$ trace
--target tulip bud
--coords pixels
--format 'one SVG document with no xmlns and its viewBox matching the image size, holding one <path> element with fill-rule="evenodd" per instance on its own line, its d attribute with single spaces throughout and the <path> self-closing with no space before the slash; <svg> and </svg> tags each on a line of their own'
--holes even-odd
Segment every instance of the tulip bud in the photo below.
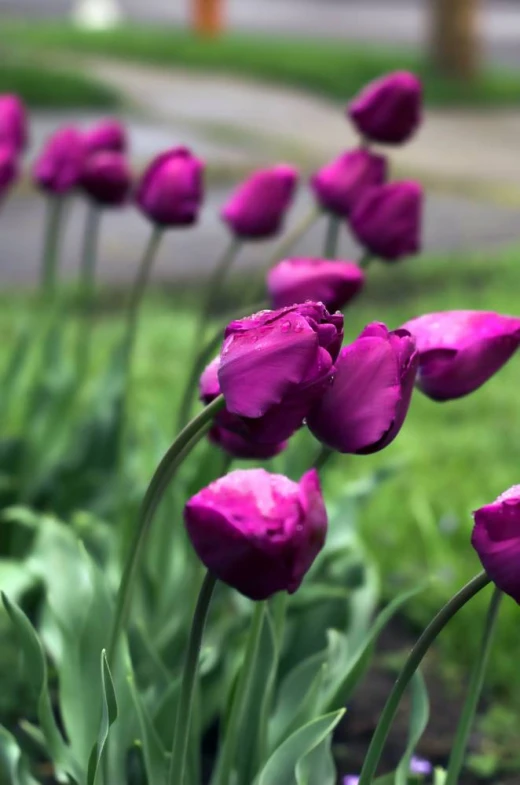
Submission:
<svg viewBox="0 0 520 785">
<path fill-rule="evenodd" d="M 283 475 L 271 474 L 262 469 L 234 470 L 214 482 L 194 496 L 185 506 L 185 521 L 189 537 L 199 558 L 211 573 L 247 597 L 256 601 L 265 600 L 280 591 L 295 592 L 324 544 L 327 530 L 327 516 L 316 470 L 308 471 L 297 484 Z"/>
<path fill-rule="evenodd" d="M 85 150 L 82 137 L 74 127 L 64 127 L 50 137 L 33 166 L 33 177 L 36 184 L 44 191 L 57 195 L 62 195 L 74 188 L 78 183 L 82 175 L 85 159 Z"/>
<path fill-rule="evenodd" d="M 143 176 L 137 190 L 136 199 L 139 209 L 153 222 L 162 227 L 175 227 L 192 225 L 197 220 L 203 197 L 203 178 L 204 164 L 186 148 L 178 147 L 159 155 L 151 164 Z"/>
<path fill-rule="evenodd" d="M 26 111 L 24 105 L 18 96 L 14 95 L 5 94 L 0 96 L 0 145 L 6 145 L 12 147 L 18 155 L 27 147 L 27 120 Z"/>
<path fill-rule="evenodd" d="M 318 402 L 307 417 L 307 423 L 314 436 L 331 448 L 342 453 L 370 454 L 388 446 L 397 436 L 407 414 L 413 389 L 418 359 L 414 340 L 406 329 L 389 332 L 384 324 L 374 323 L 367 326 L 355 342 L 342 349 L 337 364 L 333 383 Z"/>
<path fill-rule="evenodd" d="M 520 485 L 511 488 L 497 498 L 494 502 L 479 509 L 474 514 L 474 526 L 471 541 L 489 578 L 504 592 L 512 597 L 520 605 Z"/>
<path fill-rule="evenodd" d="M 280 308 L 311 300 L 323 303 L 328 310 L 332 312 L 342 308 L 361 291 L 366 276 L 358 265 L 352 262 L 321 259 L 287 259 L 279 263 L 269 271 L 267 278 L 267 287 L 274 308 Z"/>
<path fill-rule="evenodd" d="M 281 164 L 268 169 L 258 170 L 237 188 L 221 211 L 221 217 L 237 237 L 245 239 L 265 239 L 275 236 L 282 228 L 285 215 L 294 195 L 298 177 L 297 170 L 287 165 Z"/>
<path fill-rule="evenodd" d="M 382 77 L 368 84 L 350 103 L 347 109 L 348 115 L 360 134 L 368 140 L 385 144 L 401 144 L 409 140 L 416 131 L 422 121 L 422 86 L 420 81 L 414 74 L 404 71 L 398 71 Z"/>
<path fill-rule="evenodd" d="M 431 762 L 426 759 L 413 755 L 410 760 L 410 773 L 420 776 L 429 776 L 433 771 L 433 766 Z"/>
<path fill-rule="evenodd" d="M 311 178 L 311 187 L 318 202 L 322 208 L 341 217 L 347 217 L 358 202 L 367 187 L 381 185 L 385 182 L 387 175 L 387 161 L 383 156 L 377 155 L 363 149 L 359 149 L 345 153 L 326 165 Z"/>
<path fill-rule="evenodd" d="M 0 199 L 6 195 L 10 187 L 16 179 L 18 174 L 18 170 L 17 157 L 15 149 L 9 145 L 0 144 Z"/>
<path fill-rule="evenodd" d="M 416 386 L 427 396 L 435 400 L 442 401 L 462 397 L 476 390 L 495 374 L 512 356 L 520 344 L 520 319 L 491 312 L 462 310 L 426 314 L 408 322 L 403 327 L 415 337 L 419 358 L 419 369 Z"/>
<path fill-rule="evenodd" d="M 86 150 L 88 154 L 91 154 L 103 151 L 109 151 L 123 153 L 127 151 L 127 133 L 124 125 L 115 119 L 113 120 L 106 120 L 100 123 L 85 133 L 83 137 Z"/>
<path fill-rule="evenodd" d="M 226 329 L 218 375 L 219 382 L 229 413 L 242 416 L 254 441 L 274 443 L 287 439 L 301 426 L 311 407 L 329 387 L 334 373 L 334 364 L 339 352 L 343 336 L 343 318 L 341 314 L 330 315 L 321 303 L 310 302 L 274 311 L 264 311 L 231 323 Z"/>
<path fill-rule="evenodd" d="M 286 441 L 271 443 L 262 443 L 249 438 L 247 428 L 242 418 L 232 414 L 225 409 L 219 412 L 214 419 L 214 423 L 208 434 L 210 440 L 235 458 L 264 460 L 274 457 L 285 449 L 287 445 Z M 220 388 L 218 380 L 218 371 L 220 364 L 220 358 L 216 357 L 207 367 L 201 376 L 199 384 L 200 398 L 207 405 L 220 395 Z"/>
<path fill-rule="evenodd" d="M 421 231 L 423 200 L 423 191 L 418 183 L 411 181 L 402 181 L 371 188 L 365 191 L 350 215 L 350 225 L 359 243 L 372 254 L 384 260 L 394 261 L 406 256 L 418 253 L 421 248 Z"/>
<path fill-rule="evenodd" d="M 122 206 L 127 200 L 132 182 L 132 176 L 126 157 L 118 152 L 102 151 L 89 156 L 86 161 L 81 180 L 81 185 L 86 195 L 95 203 L 106 206 Z"/>
</svg>

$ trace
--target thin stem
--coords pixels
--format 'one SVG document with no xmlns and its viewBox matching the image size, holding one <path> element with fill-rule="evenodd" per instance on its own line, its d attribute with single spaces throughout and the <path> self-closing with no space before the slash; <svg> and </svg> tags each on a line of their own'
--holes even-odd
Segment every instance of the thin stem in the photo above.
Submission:
<svg viewBox="0 0 520 785">
<path fill-rule="evenodd" d="M 145 249 L 130 295 L 128 310 L 126 340 L 126 347 L 127 357 L 130 358 L 133 350 L 138 323 L 140 308 L 148 285 L 153 264 L 161 241 L 165 230 L 159 226 L 154 226 L 148 242 Z"/>
<path fill-rule="evenodd" d="M 95 291 L 95 276 L 99 235 L 101 212 L 95 204 L 89 203 L 87 210 L 83 248 L 80 271 L 80 278 L 79 285 L 81 314 L 83 318 L 80 318 L 77 340 L 77 358 L 78 378 L 82 380 L 88 367 L 90 353 L 92 333 L 91 312 Z"/>
<path fill-rule="evenodd" d="M 202 639 L 211 600 L 217 579 L 208 572 L 205 576 L 199 595 L 193 619 L 184 665 L 179 702 L 178 706 L 169 772 L 168 785 L 185 785 L 186 763 L 192 713 Z"/>
<path fill-rule="evenodd" d="M 358 263 L 358 266 L 362 269 L 366 269 L 375 258 L 373 254 L 369 251 L 366 251 L 361 257 Z"/>
<path fill-rule="evenodd" d="M 251 685 L 261 634 L 265 607 L 265 603 L 256 603 L 254 610 L 243 662 L 241 666 L 235 691 L 233 697 L 229 719 L 225 731 L 225 736 L 218 762 L 215 785 L 230 785 L 241 723 L 248 703 Z"/>
<path fill-rule="evenodd" d="M 328 217 L 328 223 L 325 240 L 324 251 L 324 257 L 327 259 L 336 259 L 338 251 L 339 235 L 341 226 L 341 222 L 339 217 L 333 214 Z"/>
<path fill-rule="evenodd" d="M 113 666 L 114 658 L 120 635 L 126 625 L 133 587 L 148 534 L 156 511 L 180 463 L 208 430 L 216 413 L 224 407 L 224 397 L 219 396 L 193 419 L 177 437 L 161 461 L 149 485 L 141 506 L 132 542 L 128 553 L 117 596 L 116 607 L 107 658 L 109 666 Z"/>
<path fill-rule="evenodd" d="M 419 638 L 409 655 L 398 677 L 382 712 L 366 756 L 359 780 L 359 785 L 371 785 L 392 723 L 403 695 L 415 672 L 420 665 L 428 650 L 442 630 L 461 608 L 481 590 L 491 582 L 484 571 L 476 576 L 457 593 L 448 602 L 434 618 Z"/>
<path fill-rule="evenodd" d="M 61 233 L 64 211 L 65 200 L 63 196 L 48 195 L 47 200 L 47 211 L 40 276 L 40 285 L 42 297 L 46 299 L 52 298 L 55 292 L 60 247 Z"/>
<path fill-rule="evenodd" d="M 271 601 L 271 610 L 276 640 L 279 650 L 281 653 L 285 629 L 285 625 L 287 610 L 288 595 L 287 592 L 278 592 Z"/>
<path fill-rule="evenodd" d="M 499 589 L 495 588 L 491 598 L 487 614 L 479 653 L 473 667 L 466 697 L 452 748 L 447 771 L 445 785 L 457 785 L 462 767 L 472 726 L 475 718 L 483 685 L 484 677 L 488 662 L 500 604 L 503 595 Z"/>
<path fill-rule="evenodd" d="M 324 444 L 320 449 L 320 450 L 313 464 L 313 468 L 319 471 L 323 468 L 334 454 L 334 451 Z"/>
<path fill-rule="evenodd" d="M 212 312 L 221 292 L 224 281 L 243 243 L 238 239 L 233 237 L 218 262 L 208 283 L 205 301 L 200 313 L 200 318 L 197 325 L 195 335 L 195 342 L 203 340 Z"/>
</svg>

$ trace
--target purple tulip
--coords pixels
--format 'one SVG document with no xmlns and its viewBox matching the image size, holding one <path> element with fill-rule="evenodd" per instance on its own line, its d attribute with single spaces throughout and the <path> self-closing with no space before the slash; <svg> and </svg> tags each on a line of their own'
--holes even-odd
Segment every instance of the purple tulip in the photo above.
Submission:
<svg viewBox="0 0 520 785">
<path fill-rule="evenodd" d="M 419 367 L 417 385 L 422 392 L 432 399 L 442 401 L 462 397 L 476 390 L 495 374 L 512 356 L 520 344 L 520 319 L 491 312 L 462 310 L 432 313 L 421 316 L 406 323 L 404 327 L 414 335 L 419 353 Z"/>
<path fill-rule="evenodd" d="M 309 300 L 321 302 L 332 312 L 342 308 L 361 291 L 365 280 L 365 275 L 358 265 L 352 262 L 309 258 L 307 259 L 289 259 L 282 261 L 269 271 L 267 278 L 267 287 L 274 308 L 280 308 Z"/>
<path fill-rule="evenodd" d="M 427 760 L 418 756 L 412 756 L 410 762 L 410 773 L 421 776 L 427 776 L 431 774 L 433 770 L 433 767 L 430 761 Z"/>
<path fill-rule="evenodd" d="M 24 105 L 18 96 L 9 94 L 0 95 L 0 145 L 7 145 L 11 147 L 19 154 L 26 148 L 28 139 L 27 122 L 27 117 Z"/>
<path fill-rule="evenodd" d="M 355 775 L 348 775 L 343 778 L 342 785 L 358 785 L 359 781 L 360 781 L 360 777 Z"/>
<path fill-rule="evenodd" d="M 225 409 L 217 414 L 213 425 L 208 434 L 210 440 L 235 458 L 264 460 L 274 457 L 285 449 L 287 445 L 286 441 L 270 443 L 264 443 L 252 440 L 248 435 L 247 427 L 243 419 L 230 413 Z M 220 393 L 220 388 L 218 380 L 218 371 L 220 364 L 220 358 L 216 357 L 207 367 L 201 376 L 199 384 L 200 398 L 206 405 L 212 402 Z"/>
<path fill-rule="evenodd" d="M 485 570 L 496 586 L 520 604 L 520 484 L 512 487 L 497 498 L 494 502 L 479 509 L 474 514 L 474 525 L 471 542 L 476 551 Z"/>
<path fill-rule="evenodd" d="M 415 342 L 408 331 L 402 329 L 391 332 L 382 323 L 374 323 L 367 326 L 356 340 L 341 351 L 336 367 L 334 381 L 307 417 L 308 428 L 321 441 L 331 448 L 343 453 L 369 454 L 378 451 L 390 444 L 398 434 L 408 411 L 417 369 L 418 355 L 415 349 Z"/>
<path fill-rule="evenodd" d="M 126 157 L 120 153 L 108 151 L 102 151 L 89 156 L 86 161 L 81 180 L 81 185 L 86 195 L 96 204 L 107 206 L 121 206 L 127 201 L 132 183 L 132 175 Z"/>
<path fill-rule="evenodd" d="M 115 119 L 110 119 L 101 122 L 84 134 L 84 142 L 87 153 L 91 154 L 103 151 L 109 151 L 123 153 L 127 151 L 127 133 L 124 125 Z"/>
<path fill-rule="evenodd" d="M 382 156 L 374 154 L 363 148 L 345 153 L 323 167 L 311 178 L 311 186 L 318 203 L 326 210 L 341 217 L 347 217 L 358 202 L 361 196 L 368 187 L 381 185 L 385 182 L 387 175 L 387 160 Z"/>
<path fill-rule="evenodd" d="M 275 311 L 263 311 L 232 323 L 227 327 L 221 354 L 221 363 L 218 373 L 219 383 L 229 412 L 244 417 L 251 439 L 269 444 L 284 441 L 301 426 L 311 407 L 329 387 L 334 373 L 334 364 L 339 352 L 343 336 L 343 318 L 341 314 L 330 315 L 321 303 L 309 302 Z"/>
<path fill-rule="evenodd" d="M 136 196 L 137 203 L 142 212 L 153 222 L 164 227 L 177 227 L 191 225 L 196 222 L 204 195 L 203 180 L 204 164 L 186 148 L 178 146 L 160 155 L 151 164 L 141 179 Z"/>
<path fill-rule="evenodd" d="M 409 140 L 419 127 L 422 117 L 422 86 L 420 80 L 411 72 L 401 71 L 391 73 L 368 84 L 347 107 L 348 115 L 358 131 L 363 137 L 371 141 L 389 144 L 401 144 Z"/>
<path fill-rule="evenodd" d="M 256 171 L 244 182 L 237 187 L 221 211 L 221 217 L 237 237 L 247 239 L 266 239 L 274 236 L 282 229 L 284 218 L 293 198 L 298 178 L 298 172 L 292 167 L 284 164 L 280 164 L 270 168 Z"/>
<path fill-rule="evenodd" d="M 17 155 L 15 149 L 10 145 L 4 144 L 0 144 L 0 199 L 2 199 L 7 193 L 10 187 L 14 182 L 18 175 L 18 170 Z"/>
<path fill-rule="evenodd" d="M 297 484 L 282 475 L 270 474 L 262 469 L 235 470 L 214 482 L 194 496 L 185 506 L 185 520 L 189 537 L 200 560 L 217 578 L 231 586 L 250 599 L 258 601 L 266 599 L 280 591 L 295 592 L 324 544 L 327 530 L 327 516 L 316 470 L 308 471 Z"/>
<path fill-rule="evenodd" d="M 44 191 L 57 195 L 63 195 L 75 187 L 79 182 L 82 175 L 85 159 L 85 150 L 81 134 L 74 127 L 64 127 L 56 132 L 49 138 L 33 167 L 33 177 L 36 184 Z"/>
<path fill-rule="evenodd" d="M 358 241 L 371 254 L 387 261 L 394 261 L 406 256 L 418 253 L 421 248 L 421 239 L 423 200 L 423 192 L 421 186 L 413 181 L 402 181 L 366 189 L 350 216 L 350 225 Z"/>
</svg>

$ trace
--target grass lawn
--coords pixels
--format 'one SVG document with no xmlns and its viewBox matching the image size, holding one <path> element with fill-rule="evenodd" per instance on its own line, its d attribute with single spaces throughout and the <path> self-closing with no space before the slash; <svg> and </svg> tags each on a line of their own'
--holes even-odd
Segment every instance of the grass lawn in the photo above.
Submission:
<svg viewBox="0 0 520 785">
<path fill-rule="evenodd" d="M 35 24 L 9 21 L 3 24 L 0 34 L 0 43 L 7 47 L 21 46 L 33 52 L 39 50 L 54 54 L 61 52 L 128 59 L 152 65 L 177 66 L 228 73 L 271 81 L 312 91 L 332 99 L 345 100 L 368 81 L 391 69 L 406 68 L 416 71 L 424 80 L 426 101 L 431 105 L 444 106 L 517 104 L 520 93 L 520 74 L 488 68 L 475 83 L 456 82 L 436 73 L 419 53 L 402 49 L 295 37 L 285 38 L 264 34 L 229 34 L 215 40 L 203 40 L 181 29 L 141 25 L 126 25 L 110 31 L 82 31 L 65 22 L 39 22 Z"/>
</svg>

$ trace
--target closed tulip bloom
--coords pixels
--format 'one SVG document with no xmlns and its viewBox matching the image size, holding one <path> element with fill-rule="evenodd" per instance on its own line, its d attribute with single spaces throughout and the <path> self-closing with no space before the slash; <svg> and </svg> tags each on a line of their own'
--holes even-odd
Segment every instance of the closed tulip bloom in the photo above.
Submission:
<svg viewBox="0 0 520 785">
<path fill-rule="evenodd" d="M 81 134 L 74 127 L 66 127 L 59 130 L 49 138 L 33 167 L 33 178 L 37 185 L 44 191 L 57 195 L 62 195 L 74 188 L 79 182 L 81 178 L 85 161 L 85 150 Z"/>
<path fill-rule="evenodd" d="M 124 125 L 115 119 L 109 119 L 100 123 L 85 133 L 84 134 L 84 140 L 86 151 L 90 154 L 105 151 L 109 151 L 123 153 L 127 151 L 127 133 Z"/>
<path fill-rule="evenodd" d="M 116 152 L 104 151 L 89 156 L 86 160 L 82 176 L 81 183 L 84 192 L 94 203 L 104 206 L 121 206 L 127 201 L 132 183 L 132 176 L 129 165 L 124 155 Z"/>
<path fill-rule="evenodd" d="M 322 208 L 340 217 L 347 217 L 357 203 L 367 187 L 381 185 L 385 182 L 387 175 L 387 161 L 383 156 L 374 154 L 364 149 L 359 149 L 344 153 L 333 161 L 327 164 L 314 175 L 311 180 L 311 186 L 316 199 Z"/>
<path fill-rule="evenodd" d="M 225 409 L 217 414 L 208 435 L 210 440 L 235 458 L 265 460 L 275 456 L 285 449 L 287 445 L 286 441 L 270 443 L 264 443 L 248 438 L 248 431 L 243 419 L 230 413 Z M 201 376 L 199 384 L 200 399 L 207 405 L 220 395 L 220 388 L 218 380 L 218 371 L 220 364 L 220 357 L 216 357 L 207 367 Z"/>
<path fill-rule="evenodd" d="M 301 426 L 311 407 L 329 387 L 334 373 L 334 364 L 340 350 L 343 334 L 343 318 L 341 314 L 330 314 L 322 303 L 307 303 L 273 311 L 264 311 L 231 323 L 226 329 L 218 375 L 219 383 L 229 412 L 243 417 L 254 440 L 270 443 L 284 441 Z"/>
<path fill-rule="evenodd" d="M 461 310 L 426 314 L 406 323 L 404 327 L 414 335 L 419 353 L 419 370 L 416 384 L 422 392 L 432 399 L 441 401 L 459 398 L 476 390 L 495 374 L 514 354 L 520 343 L 520 319 L 492 312 Z"/>
<path fill-rule="evenodd" d="M 401 144 L 409 140 L 417 130 L 422 120 L 422 86 L 420 80 L 412 73 L 405 71 L 398 71 L 382 77 L 368 84 L 348 106 L 347 113 L 359 133 L 368 140 L 385 144 Z"/>
<path fill-rule="evenodd" d="M 27 125 L 27 115 L 24 105 L 18 96 L 9 94 L 0 95 L 0 145 L 6 145 L 12 147 L 18 155 L 24 150 L 27 145 L 28 136 Z"/>
<path fill-rule="evenodd" d="M 189 226 L 196 222 L 204 196 L 203 187 L 204 164 L 185 147 L 177 147 L 159 155 L 151 164 L 143 176 L 137 190 L 136 201 L 142 212 L 153 222 L 160 226 L 167 227 Z"/>
<path fill-rule="evenodd" d="M 264 600 L 281 591 L 295 593 L 324 544 L 327 530 L 327 516 L 316 470 L 308 471 L 297 484 L 283 475 L 271 474 L 262 469 L 234 470 L 214 482 L 194 496 L 185 506 L 185 521 L 189 537 L 199 558 L 212 574 L 250 599 L 257 601 Z"/>
<path fill-rule="evenodd" d="M 221 211 L 221 217 L 235 236 L 245 239 L 266 239 L 274 236 L 282 229 L 285 215 L 293 199 L 298 178 L 298 171 L 284 163 L 271 168 L 256 171 L 246 181 L 239 185 Z"/>
<path fill-rule="evenodd" d="M 489 578 L 504 592 L 512 597 L 520 605 L 520 484 L 511 488 L 501 495 L 492 503 L 482 507 L 474 513 L 474 526 L 471 541 Z"/>
<path fill-rule="evenodd" d="M 267 277 L 267 287 L 274 308 L 280 308 L 310 300 L 321 302 L 332 312 L 342 308 L 361 291 L 365 278 L 363 271 L 353 262 L 322 259 L 303 258 L 283 260 L 270 270 Z"/>
<path fill-rule="evenodd" d="M 0 144 L 0 199 L 6 195 L 10 187 L 17 178 L 18 172 L 17 154 L 12 146 Z"/>
<path fill-rule="evenodd" d="M 350 225 L 357 239 L 371 254 L 388 261 L 395 261 L 405 256 L 417 254 L 421 248 L 421 238 L 423 203 L 423 192 L 421 186 L 413 181 L 405 181 L 391 183 L 365 190 L 350 216 Z"/>
<path fill-rule="evenodd" d="M 381 450 L 392 442 L 400 431 L 408 410 L 415 380 L 418 358 L 414 340 L 408 331 L 402 329 L 390 332 L 384 324 L 374 323 L 367 326 L 353 343 L 343 348 L 337 361 L 334 381 L 307 417 L 307 423 L 312 433 L 327 446 L 342 453 L 368 454 Z"/>
</svg>

